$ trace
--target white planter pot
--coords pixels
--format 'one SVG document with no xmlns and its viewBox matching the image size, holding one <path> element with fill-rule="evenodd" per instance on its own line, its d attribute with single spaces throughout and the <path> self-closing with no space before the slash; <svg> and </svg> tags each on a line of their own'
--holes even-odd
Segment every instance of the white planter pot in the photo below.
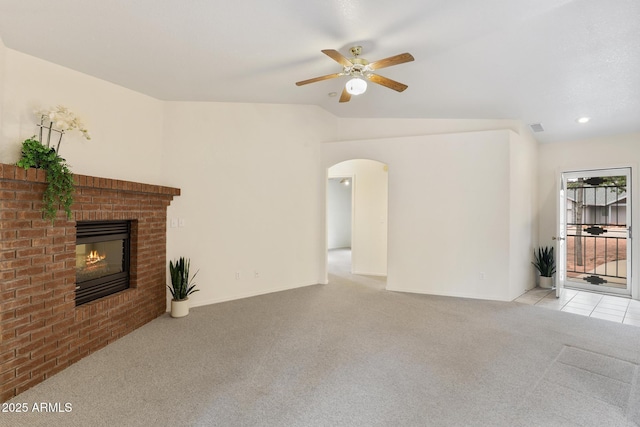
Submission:
<svg viewBox="0 0 640 427">
<path fill-rule="evenodd" d="M 177 301 L 178 300 L 172 300 L 171 303 L 171 314 L 170 312 L 171 317 L 176 318 L 183 317 L 189 314 L 189 303 L 187 297 L 186 299 Z"/>
<path fill-rule="evenodd" d="M 540 288 L 549 289 L 551 289 L 553 285 L 553 277 L 549 277 L 541 276 L 539 278 L 539 284 Z"/>
</svg>

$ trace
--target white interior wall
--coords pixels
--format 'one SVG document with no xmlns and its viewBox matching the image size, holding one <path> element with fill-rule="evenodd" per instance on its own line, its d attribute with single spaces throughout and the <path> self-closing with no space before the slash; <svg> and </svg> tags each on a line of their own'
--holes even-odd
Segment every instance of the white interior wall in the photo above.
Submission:
<svg viewBox="0 0 640 427">
<path fill-rule="evenodd" d="M 5 85 L 5 81 L 4 77 L 5 73 L 5 56 L 6 48 L 1 38 L 0 39 L 0 160 L 2 157 L 3 135 L 2 136 L 3 110 Z"/>
<path fill-rule="evenodd" d="M 353 176 L 354 203 L 352 253 L 352 272 L 356 274 L 386 276 L 387 269 L 388 185 L 388 176 L 385 164 L 376 161 L 365 159 L 354 159 L 338 163 L 329 168 L 329 176 Z"/>
<path fill-rule="evenodd" d="M 170 217 L 184 219 L 184 227 L 167 228 L 167 257 L 189 256 L 200 271 L 198 278 L 200 292 L 193 294 L 191 306 L 317 283 L 325 279 L 324 225 L 325 185 L 326 174 L 319 164 L 319 142 L 335 139 L 336 118 L 317 107 L 212 103 L 170 103 L 157 100 L 90 76 L 5 48 L 0 51 L 4 81 L 0 102 L 3 113 L 0 123 L 0 162 L 13 163 L 19 159 L 21 141 L 36 133 L 34 109 L 59 105 L 68 106 L 84 120 L 93 138 L 88 142 L 73 132 L 64 136 L 61 152 L 76 173 L 179 187 L 183 195 L 175 198 L 168 212 Z M 235 272 L 240 272 L 240 280 L 235 279 Z"/>
<path fill-rule="evenodd" d="M 446 134 L 495 130 L 510 130 L 524 137 L 532 138 L 530 129 L 519 120 L 451 119 L 409 118 L 404 119 L 396 118 L 340 118 L 338 122 L 339 141 L 374 139 Z"/>
<path fill-rule="evenodd" d="M 317 107 L 208 103 L 167 103 L 4 47 L 0 48 L 0 88 L 0 161 L 13 164 L 18 158 L 21 141 L 35 133 L 34 109 L 61 104 L 70 107 L 85 121 L 94 138 L 88 143 L 78 135 L 68 134 L 63 141 L 62 152 L 77 173 L 182 187 L 183 195 L 174 200 L 168 215 L 184 219 L 185 226 L 168 230 L 168 257 L 188 255 L 201 270 L 199 277 L 202 291 L 193 296 L 193 306 L 202 304 L 315 283 L 326 277 L 325 254 L 325 211 L 326 161 L 319 161 L 320 143 L 353 137 L 377 138 L 389 132 L 399 135 L 446 132 L 498 127 L 502 121 L 466 121 L 337 119 Z M 391 144 L 376 148 L 377 141 L 346 156 L 336 156 L 330 164 L 352 158 L 388 158 L 408 168 L 396 170 L 395 205 L 407 207 L 406 211 L 395 210 L 396 221 L 415 220 L 419 232 L 426 232 L 429 214 L 439 210 L 429 203 L 434 197 L 425 194 L 426 182 L 447 173 L 456 188 L 464 188 L 463 181 L 473 182 L 486 171 L 489 177 L 478 185 L 508 172 L 504 133 L 467 133 L 412 138 L 390 138 Z M 482 212 L 490 229 L 502 236 L 486 250 L 487 239 L 475 237 L 465 244 L 466 265 L 460 270 L 451 254 L 461 249 L 449 239 L 444 248 L 410 255 L 417 235 L 403 226 L 389 246 L 406 246 L 407 260 L 395 259 L 396 279 L 391 286 L 421 292 L 503 299 L 504 243 L 504 206 L 499 203 L 497 216 Z M 425 254 L 437 272 L 427 287 L 420 285 Z M 472 230 L 470 215 L 461 208 L 452 215 L 462 221 L 465 230 Z M 350 151 L 348 143 L 322 144 L 322 149 L 331 146 L 343 154 Z M 478 271 L 485 272 L 485 280 L 478 284 Z M 425 242 L 419 242 L 416 246 L 422 250 Z M 505 127 L 516 128 L 514 121 Z M 419 171 L 427 165 L 431 170 Z M 239 270 L 241 279 L 234 279 Z"/>
<path fill-rule="evenodd" d="M 360 158 L 376 159 L 389 165 L 388 268 L 387 289 L 401 291 L 488 299 L 509 300 L 509 290 L 509 151 L 510 131 L 490 131 L 454 134 L 342 142 L 323 145 L 323 164 L 327 167 L 347 159 Z"/>
<path fill-rule="evenodd" d="M 82 119 L 93 137 L 90 141 L 84 140 L 78 132 L 72 132 L 64 135 L 60 151 L 75 173 L 158 184 L 171 184 L 164 177 L 162 166 L 162 132 L 163 114 L 161 101 L 113 84 L 10 49 L 5 49 L 4 92 L 2 99 L 2 117 L 0 143 L 0 161 L 11 164 L 19 160 L 22 141 L 36 134 L 35 110 L 60 105 L 68 107 Z"/>
<path fill-rule="evenodd" d="M 319 283 L 325 279 L 326 236 L 324 232 L 326 193 L 326 172 L 320 166 L 320 143 L 335 137 L 335 118 L 316 106 L 249 104 L 166 102 L 164 115 L 172 119 L 165 121 L 163 150 L 168 154 L 164 169 L 165 178 L 175 186 L 182 188 L 182 193 L 169 208 L 169 217 L 183 219 L 186 226 L 168 229 L 168 257 L 189 256 L 193 266 L 200 269 L 198 280 L 200 292 L 193 294 L 191 306 L 200 305 Z"/>
<path fill-rule="evenodd" d="M 639 195 L 638 183 L 640 151 L 640 133 L 604 138 L 598 138 L 568 142 L 561 142 L 549 144 L 540 144 L 538 151 L 538 173 L 539 237 L 540 245 L 545 246 L 557 245 L 552 238 L 557 233 L 558 204 L 557 196 L 560 174 L 564 171 L 574 171 L 596 169 L 624 167 L 632 167 L 632 188 L 631 192 L 632 202 L 632 222 L 637 230 L 640 223 L 640 209 L 636 208 Z M 640 267 L 639 257 L 634 255 L 632 261 L 632 297 L 640 300 L 640 292 L 637 272 Z M 632 239 L 632 254 L 638 254 L 640 249 L 640 243 L 639 239 Z"/>
<path fill-rule="evenodd" d="M 352 186 L 340 183 L 341 178 L 329 178 L 327 190 L 327 235 L 328 249 L 351 248 L 352 230 Z M 352 176 L 348 178 L 352 181 Z"/>
<path fill-rule="evenodd" d="M 538 239 L 537 196 L 537 142 L 529 135 L 518 135 L 511 132 L 509 141 L 510 153 L 510 208 L 509 233 L 510 239 L 509 298 L 514 299 L 529 289 L 535 287 L 535 271 L 531 263 L 533 251 L 537 244 Z"/>
</svg>

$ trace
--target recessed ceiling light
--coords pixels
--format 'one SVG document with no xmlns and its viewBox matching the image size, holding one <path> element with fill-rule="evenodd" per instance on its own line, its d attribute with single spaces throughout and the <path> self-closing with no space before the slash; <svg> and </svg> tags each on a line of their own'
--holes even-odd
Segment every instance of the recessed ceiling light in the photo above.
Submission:
<svg viewBox="0 0 640 427">
<path fill-rule="evenodd" d="M 331 97 L 335 97 L 337 96 L 337 92 L 331 92 L 327 94 L 329 95 L 327 96 Z"/>
<path fill-rule="evenodd" d="M 576 119 L 576 123 L 577 122 L 581 124 L 585 124 L 589 122 L 590 120 L 590 118 L 588 117 L 580 117 Z"/>
</svg>

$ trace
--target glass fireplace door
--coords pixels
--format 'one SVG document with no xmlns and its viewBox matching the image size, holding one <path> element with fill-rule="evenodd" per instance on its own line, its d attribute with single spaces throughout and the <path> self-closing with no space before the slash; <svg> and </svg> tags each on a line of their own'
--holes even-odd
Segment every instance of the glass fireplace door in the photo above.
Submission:
<svg viewBox="0 0 640 427">
<path fill-rule="evenodd" d="M 129 288 L 130 242 L 130 221 L 88 221 L 77 223 L 76 236 L 76 305 L 80 305 L 117 292 Z"/>
</svg>

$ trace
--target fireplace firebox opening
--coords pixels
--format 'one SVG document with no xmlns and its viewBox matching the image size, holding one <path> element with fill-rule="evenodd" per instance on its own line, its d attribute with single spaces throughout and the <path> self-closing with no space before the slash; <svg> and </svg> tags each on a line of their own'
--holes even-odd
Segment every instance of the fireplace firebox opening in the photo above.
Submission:
<svg viewBox="0 0 640 427">
<path fill-rule="evenodd" d="M 77 221 L 76 226 L 76 306 L 122 291 L 129 288 L 130 249 L 131 221 Z"/>
</svg>

